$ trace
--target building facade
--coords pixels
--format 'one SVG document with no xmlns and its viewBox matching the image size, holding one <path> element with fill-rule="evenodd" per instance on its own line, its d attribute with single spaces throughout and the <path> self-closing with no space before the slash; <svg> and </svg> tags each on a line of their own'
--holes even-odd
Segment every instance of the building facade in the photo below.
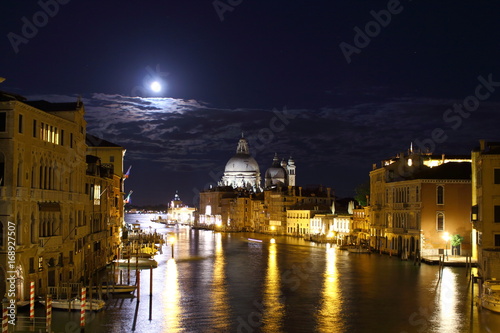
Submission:
<svg viewBox="0 0 500 333">
<path fill-rule="evenodd" d="M 472 153 L 472 213 L 471 218 L 473 223 L 474 231 L 475 249 L 474 253 L 477 257 L 478 273 L 482 279 L 500 278 L 500 143 L 481 140 L 479 148 L 475 149 Z"/>
<path fill-rule="evenodd" d="M 467 206 L 469 202 L 468 195 L 471 191 L 470 168 L 470 159 L 464 156 L 451 156 L 416 153 L 411 151 L 407 154 L 401 154 L 395 158 L 383 161 L 380 168 L 375 167 L 370 173 L 370 213 L 371 221 L 370 240 L 371 246 L 380 251 L 398 255 L 402 257 L 443 254 L 447 252 L 453 253 L 448 238 L 453 235 L 459 235 L 465 239 L 460 246 L 454 249 L 456 254 L 468 254 L 471 250 L 471 226 L 468 222 L 470 210 Z"/>
<path fill-rule="evenodd" d="M 95 243 L 91 234 L 95 209 L 94 200 L 90 198 L 88 183 L 102 181 L 100 176 L 88 174 L 85 110 L 82 102 L 68 103 L 51 103 L 44 101 L 28 101 L 20 96 L 2 93 L 0 97 L 0 274 L 0 294 L 4 296 L 6 272 L 15 270 L 16 279 L 16 296 L 19 301 L 28 298 L 30 282 L 35 282 L 37 295 L 46 294 L 48 286 L 57 286 L 63 283 L 82 281 L 90 270 L 86 265 L 86 256 L 94 251 Z M 5 235 L 10 228 L 15 228 L 15 259 L 12 263 L 7 260 L 9 242 Z M 113 183 L 112 178 L 106 178 L 102 189 Z M 118 189 L 109 190 L 121 198 L 121 191 L 118 184 Z M 114 234 L 118 229 L 110 231 L 106 225 L 106 235 Z M 115 221 L 120 222 L 120 213 L 114 212 Z"/>
</svg>

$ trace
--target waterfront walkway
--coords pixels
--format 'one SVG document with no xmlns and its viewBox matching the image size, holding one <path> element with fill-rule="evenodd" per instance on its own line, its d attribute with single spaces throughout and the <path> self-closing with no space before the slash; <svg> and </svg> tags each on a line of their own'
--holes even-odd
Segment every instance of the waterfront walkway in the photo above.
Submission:
<svg viewBox="0 0 500 333">
<path fill-rule="evenodd" d="M 448 256 L 444 256 L 444 260 L 442 264 L 445 266 L 461 266 L 466 267 L 469 263 L 473 268 L 477 265 L 476 259 L 471 259 L 470 257 L 454 255 L 450 255 Z M 432 265 L 437 265 L 440 263 L 440 259 L 444 255 L 429 255 L 422 257 L 422 262 Z"/>
</svg>

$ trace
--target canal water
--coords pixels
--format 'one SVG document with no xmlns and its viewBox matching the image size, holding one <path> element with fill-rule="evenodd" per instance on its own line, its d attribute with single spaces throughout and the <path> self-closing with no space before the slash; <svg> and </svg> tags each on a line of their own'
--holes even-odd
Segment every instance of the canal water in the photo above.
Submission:
<svg viewBox="0 0 500 333">
<path fill-rule="evenodd" d="M 221 233 L 203 230 L 192 230 L 187 227 L 167 227 L 150 221 L 153 215 L 127 214 L 126 222 L 140 223 L 144 230 L 175 235 L 173 260 L 170 243 L 163 247 L 163 253 L 157 256 L 158 267 L 153 270 L 153 293 L 150 297 L 150 269 L 141 270 L 140 298 L 115 297 L 109 300 L 105 309 L 97 313 L 87 313 L 86 332 L 314 332 L 438 332 L 442 333 L 473 332 L 500 332 L 500 315 L 471 306 L 471 286 L 464 268 L 445 267 L 440 279 L 438 266 L 418 265 L 385 255 L 352 254 L 327 245 L 311 243 L 296 238 L 248 233 Z M 54 311 L 53 332 L 79 332 L 79 313 Z M 124 283 L 129 278 L 126 269 L 122 273 Z M 131 282 L 135 282 L 135 272 L 131 272 Z M 37 306 L 37 313 L 43 312 L 43 307 Z"/>
</svg>

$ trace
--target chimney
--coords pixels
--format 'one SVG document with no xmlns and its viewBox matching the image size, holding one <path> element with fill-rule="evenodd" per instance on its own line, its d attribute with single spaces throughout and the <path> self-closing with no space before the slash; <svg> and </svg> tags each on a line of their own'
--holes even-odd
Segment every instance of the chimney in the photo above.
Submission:
<svg viewBox="0 0 500 333">
<path fill-rule="evenodd" d="M 486 147 L 486 141 L 483 139 L 479 140 L 480 142 L 480 151 L 483 152 L 485 151 Z"/>
</svg>

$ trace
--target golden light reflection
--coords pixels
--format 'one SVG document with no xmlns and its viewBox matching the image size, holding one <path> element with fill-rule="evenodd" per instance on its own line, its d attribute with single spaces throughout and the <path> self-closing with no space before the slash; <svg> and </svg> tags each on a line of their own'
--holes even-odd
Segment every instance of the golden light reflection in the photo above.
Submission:
<svg viewBox="0 0 500 333">
<path fill-rule="evenodd" d="M 229 301 L 226 286 L 225 263 L 224 253 L 223 252 L 222 237 L 221 233 L 214 233 L 215 245 L 215 254 L 213 274 L 212 294 L 213 314 L 215 321 L 211 326 L 217 331 L 225 331 L 229 330 L 229 325 L 230 321 L 229 314 L 230 314 Z"/>
<path fill-rule="evenodd" d="M 336 265 L 336 248 L 327 243 L 326 248 L 326 264 L 324 276 L 324 282 L 320 309 L 318 315 L 318 328 L 320 332 L 341 332 L 343 327 L 342 316 L 341 311 L 343 303 L 339 287 L 339 276 Z"/>
<path fill-rule="evenodd" d="M 277 245 L 274 243 L 270 243 L 269 250 L 268 265 L 264 288 L 264 305 L 265 311 L 263 314 L 263 322 L 267 332 L 282 332 L 282 324 L 284 313 L 284 306 L 281 297 L 281 282 L 279 270 L 277 262 Z"/>
<path fill-rule="evenodd" d="M 180 320 L 180 294 L 178 280 L 178 273 L 176 261 L 173 259 L 169 259 L 166 266 L 165 287 L 161 289 L 163 289 L 163 302 L 165 305 L 165 310 L 162 316 L 165 320 L 169 331 L 179 330 L 181 326 Z"/>
<path fill-rule="evenodd" d="M 457 293 L 456 289 L 457 283 L 457 277 L 450 269 L 444 268 L 442 274 L 441 280 L 436 295 L 436 307 L 435 318 L 432 319 L 434 325 L 438 327 L 439 332 L 447 333 L 458 332 L 460 329 L 460 324 L 462 319 L 458 309 Z"/>
</svg>

